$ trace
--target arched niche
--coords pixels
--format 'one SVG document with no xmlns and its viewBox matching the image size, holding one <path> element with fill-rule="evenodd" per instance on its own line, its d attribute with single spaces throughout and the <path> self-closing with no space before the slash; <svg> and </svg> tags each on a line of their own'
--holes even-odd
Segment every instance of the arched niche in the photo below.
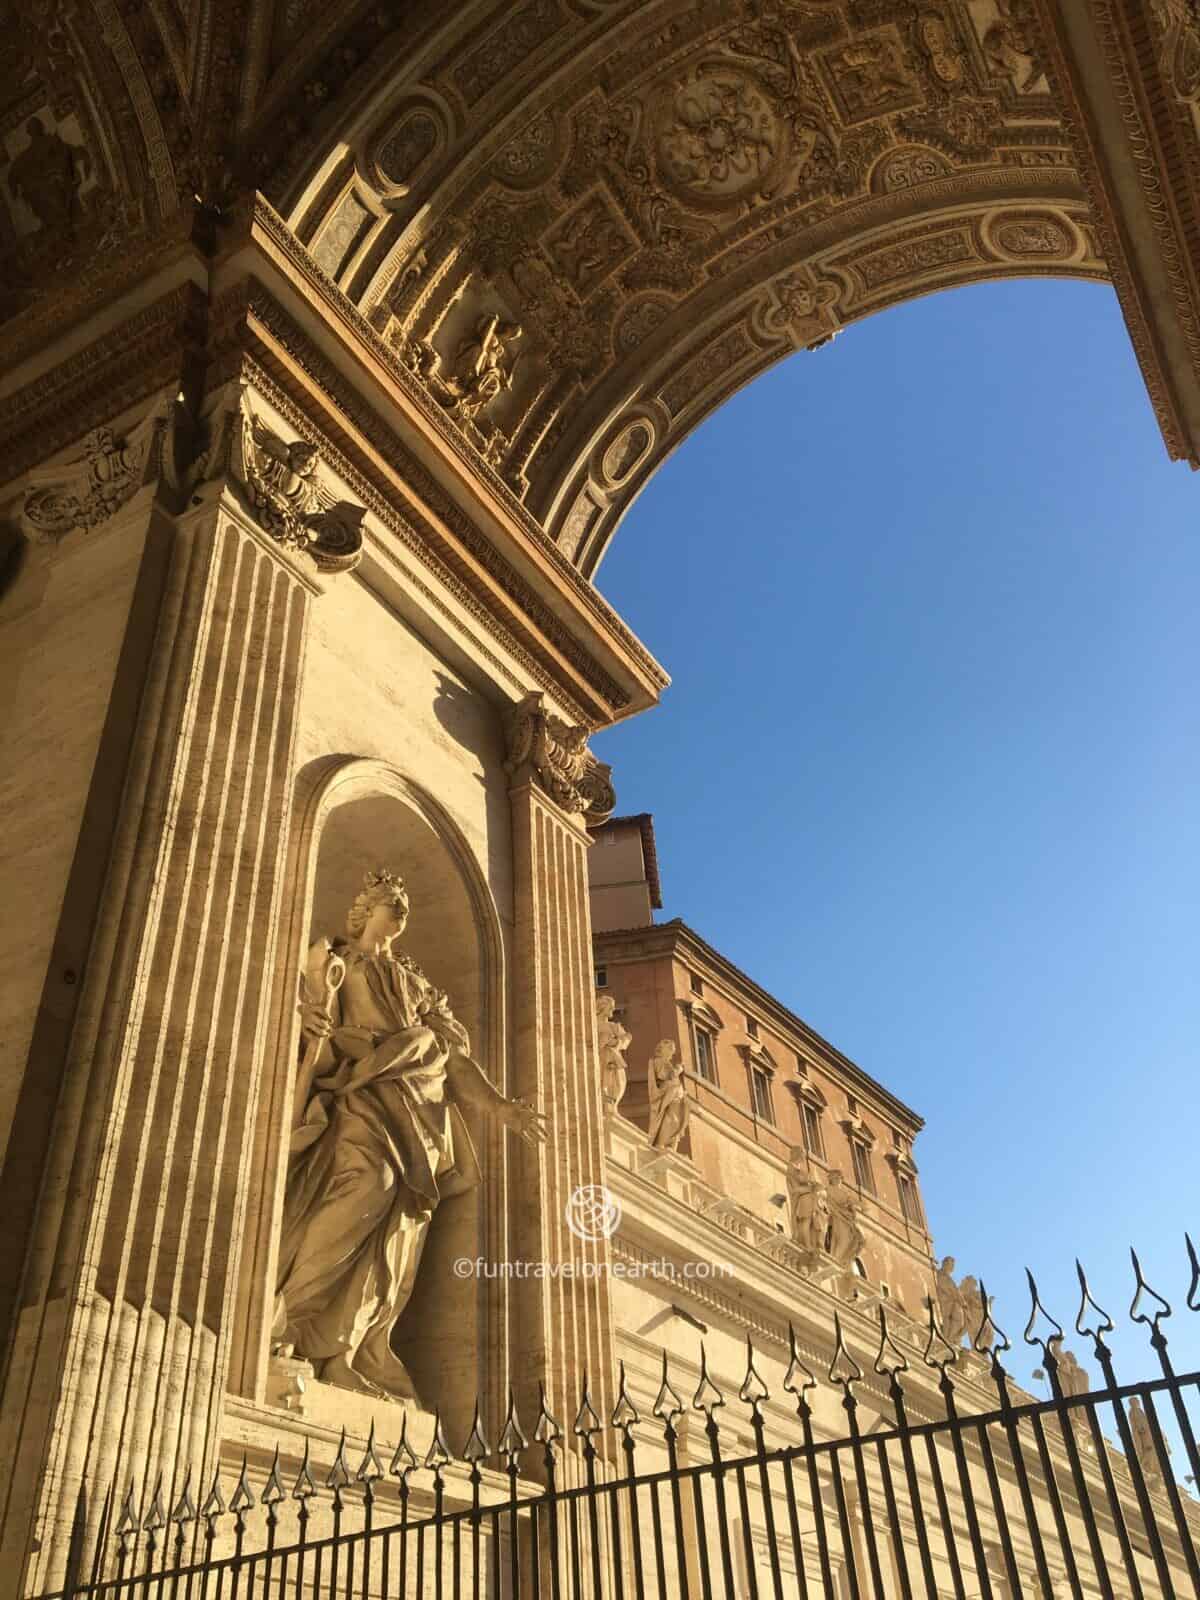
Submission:
<svg viewBox="0 0 1200 1600">
<path fill-rule="evenodd" d="M 289 958 L 279 978 L 277 1004 L 263 1077 L 255 1187 L 248 1204 L 249 1227 L 241 1279 L 241 1305 L 229 1387 L 254 1402 L 269 1402 L 272 1390 L 270 1329 L 288 1162 L 287 1134 L 295 1115 L 293 1092 L 301 1050 L 295 999 L 306 951 L 321 936 L 344 936 L 346 915 L 369 868 L 384 866 L 403 877 L 410 899 L 410 923 L 399 946 L 448 997 L 455 1014 L 469 1032 L 473 1055 L 499 1090 L 507 1092 L 502 946 L 498 916 L 482 872 L 454 821 L 416 781 L 379 761 L 328 757 L 303 770 L 298 779 L 295 828 L 281 910 Z M 503 1135 L 499 1129 L 463 1107 L 483 1173 L 481 1186 L 443 1200 L 433 1216 L 414 1291 L 393 1341 L 427 1407 L 438 1406 L 452 1437 L 468 1433 L 477 1394 L 500 1394 L 506 1362 L 505 1305 L 481 1277 L 455 1275 L 456 1258 L 502 1258 L 505 1199 Z M 315 1406 L 331 1404 L 318 1390 Z"/>
</svg>

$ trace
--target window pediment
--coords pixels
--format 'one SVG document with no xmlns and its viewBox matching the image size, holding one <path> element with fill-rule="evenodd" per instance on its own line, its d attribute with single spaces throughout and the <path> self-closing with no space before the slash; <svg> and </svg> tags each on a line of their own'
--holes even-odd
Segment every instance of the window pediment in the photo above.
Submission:
<svg viewBox="0 0 1200 1600">
<path fill-rule="evenodd" d="M 778 1072 L 778 1063 L 769 1050 L 758 1040 L 749 1037 L 738 1048 L 750 1065 L 757 1067 L 773 1076 Z"/>
<path fill-rule="evenodd" d="M 885 1158 L 893 1167 L 898 1174 L 904 1174 L 914 1178 L 918 1175 L 918 1169 L 910 1154 L 905 1149 L 893 1148 L 886 1153 Z"/>
<path fill-rule="evenodd" d="M 818 1087 L 806 1079 L 793 1078 L 787 1081 L 787 1088 L 802 1102 L 810 1106 L 820 1114 L 824 1113 L 828 1107 L 827 1099 Z"/>
<path fill-rule="evenodd" d="M 869 1150 L 874 1148 L 876 1141 L 876 1136 L 857 1113 L 848 1112 L 838 1119 L 840 1124 L 846 1132 L 849 1139 Z"/>
<path fill-rule="evenodd" d="M 716 1032 L 722 1031 L 724 1025 L 719 1015 L 704 1001 L 698 998 L 685 1000 L 680 1002 L 691 1022 L 697 1026 Z"/>
</svg>

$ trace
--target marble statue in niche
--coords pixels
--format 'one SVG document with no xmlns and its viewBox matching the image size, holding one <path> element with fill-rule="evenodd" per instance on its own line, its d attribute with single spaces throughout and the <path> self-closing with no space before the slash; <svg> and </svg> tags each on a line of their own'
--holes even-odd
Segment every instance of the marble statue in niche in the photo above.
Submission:
<svg viewBox="0 0 1200 1600">
<path fill-rule="evenodd" d="M 544 1118 L 527 1104 L 501 1096 L 471 1057 L 468 1035 L 451 1011 L 449 1001 L 395 945 L 408 920 L 409 903 L 402 880 L 388 870 L 369 871 L 347 917 L 347 938 L 320 938 L 308 952 L 301 1005 L 303 1052 L 294 1099 L 295 1113 L 282 1232 L 273 1336 L 278 1353 L 308 1360 L 322 1381 L 378 1396 L 417 1400 L 408 1372 L 392 1348 L 392 1335 L 413 1290 L 429 1225 L 439 1202 L 480 1182 L 478 1162 L 460 1105 L 496 1119 L 531 1145 L 545 1140 Z"/>
<path fill-rule="evenodd" d="M 651 1145 L 657 1148 L 674 1151 L 687 1127 L 689 1104 L 683 1080 L 683 1065 L 677 1058 L 674 1041 L 664 1040 L 657 1045 L 649 1063 L 647 1081 L 650 1110 L 649 1137 Z"/>
</svg>

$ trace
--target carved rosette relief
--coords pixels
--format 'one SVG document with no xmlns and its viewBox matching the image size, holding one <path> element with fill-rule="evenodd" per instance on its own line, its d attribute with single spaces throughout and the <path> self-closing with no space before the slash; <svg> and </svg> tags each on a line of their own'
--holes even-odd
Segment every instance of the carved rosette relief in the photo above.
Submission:
<svg viewBox="0 0 1200 1600">
<path fill-rule="evenodd" d="M 839 296 L 839 286 L 833 281 L 808 269 L 802 268 L 780 276 L 772 286 L 772 302 L 763 320 L 767 335 L 786 334 L 795 344 L 810 349 L 828 341 L 840 327 L 836 309 Z"/>
<path fill-rule="evenodd" d="M 81 455 L 69 461 L 53 463 L 29 474 L 18 520 L 27 536 L 35 543 L 51 544 L 76 529 L 93 530 L 108 520 L 142 487 L 164 477 L 173 480 L 176 469 L 176 422 L 179 406 L 174 400 L 148 416 L 128 433 L 118 435 L 108 428 L 97 428 L 84 437 Z"/>
<path fill-rule="evenodd" d="M 194 468 L 193 479 L 198 482 L 227 473 L 258 526 L 284 550 L 310 558 L 320 572 L 332 575 L 352 570 L 361 561 L 363 507 L 335 498 L 320 481 L 320 460 L 315 446 L 304 440 L 286 440 L 264 424 L 253 412 L 243 391 L 217 422 L 209 449 Z"/>
<path fill-rule="evenodd" d="M 615 808 L 616 799 L 611 780 L 611 767 L 595 758 L 587 745 L 588 729 L 569 725 L 545 709 L 543 692 L 534 691 L 512 709 L 508 718 L 506 771 L 517 778 L 526 770 L 555 803 L 570 812 L 583 815 L 590 826 L 606 821 Z"/>
<path fill-rule="evenodd" d="M 770 195 L 787 156 L 786 131 L 764 90 L 749 75 L 721 64 L 704 63 L 663 99 L 657 135 L 657 164 L 664 181 L 689 200 L 722 206 L 737 200 Z"/>
</svg>

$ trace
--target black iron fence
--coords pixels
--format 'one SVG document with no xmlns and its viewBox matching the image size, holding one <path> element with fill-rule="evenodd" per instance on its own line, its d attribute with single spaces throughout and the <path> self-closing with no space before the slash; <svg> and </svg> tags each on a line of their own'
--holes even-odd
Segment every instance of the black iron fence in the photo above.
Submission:
<svg viewBox="0 0 1200 1600">
<path fill-rule="evenodd" d="M 1094 1300 L 1081 1267 L 1076 1332 L 1089 1340 L 1104 1383 L 1081 1394 L 1056 1321 L 1046 1312 L 1031 1276 L 1026 1343 L 1039 1348 L 1053 1397 L 1038 1402 L 1015 1387 L 1002 1361 L 1012 1344 L 992 1320 L 984 1287 L 973 1354 L 950 1349 L 931 1308 L 926 1336 L 906 1354 L 880 1305 L 877 1348 L 865 1371 L 848 1347 L 838 1317 L 828 1378 L 845 1410 L 843 1437 L 815 1436 L 816 1378 L 800 1359 L 794 1334 L 783 1389 L 798 1414 L 791 1443 L 775 1446 L 767 1439 L 768 1392 L 750 1346 L 735 1413 L 700 1355 L 699 1384 L 688 1402 L 673 1387 L 665 1354 L 657 1397 L 643 1419 L 621 1369 L 614 1414 L 603 1424 L 585 1390 L 568 1442 L 544 1400 L 527 1440 L 512 1404 L 494 1451 L 476 1421 L 456 1463 L 438 1421 L 420 1460 L 403 1436 L 386 1466 L 371 1436 L 361 1459 L 349 1460 L 344 1435 L 331 1469 L 314 1476 L 308 1455 L 285 1476 L 278 1453 L 257 1490 L 245 1463 L 232 1487 L 217 1477 L 198 1505 L 188 1484 L 170 1506 L 158 1486 L 140 1506 L 134 1494 L 79 1497 L 64 1596 L 104 1600 L 474 1600 L 601 1600 L 743 1600 L 1041 1597 L 1200 1597 L 1200 1503 L 1175 1481 L 1170 1439 L 1186 1460 L 1186 1480 L 1200 1484 L 1196 1431 L 1200 1372 L 1175 1373 L 1164 1328 L 1172 1307 L 1146 1283 L 1135 1254 L 1132 1321 L 1145 1329 L 1161 1375 L 1138 1384 L 1120 1382 L 1107 1339 L 1115 1324 Z M 1200 1262 L 1189 1238 L 1188 1309 L 1200 1311 Z M 520 1475 L 532 1451 L 541 1467 L 536 1487 Z M 991 1408 L 966 1411 L 961 1403 L 994 1393 Z M 739 1453 L 727 1449 L 730 1433 L 742 1434 Z"/>
</svg>

